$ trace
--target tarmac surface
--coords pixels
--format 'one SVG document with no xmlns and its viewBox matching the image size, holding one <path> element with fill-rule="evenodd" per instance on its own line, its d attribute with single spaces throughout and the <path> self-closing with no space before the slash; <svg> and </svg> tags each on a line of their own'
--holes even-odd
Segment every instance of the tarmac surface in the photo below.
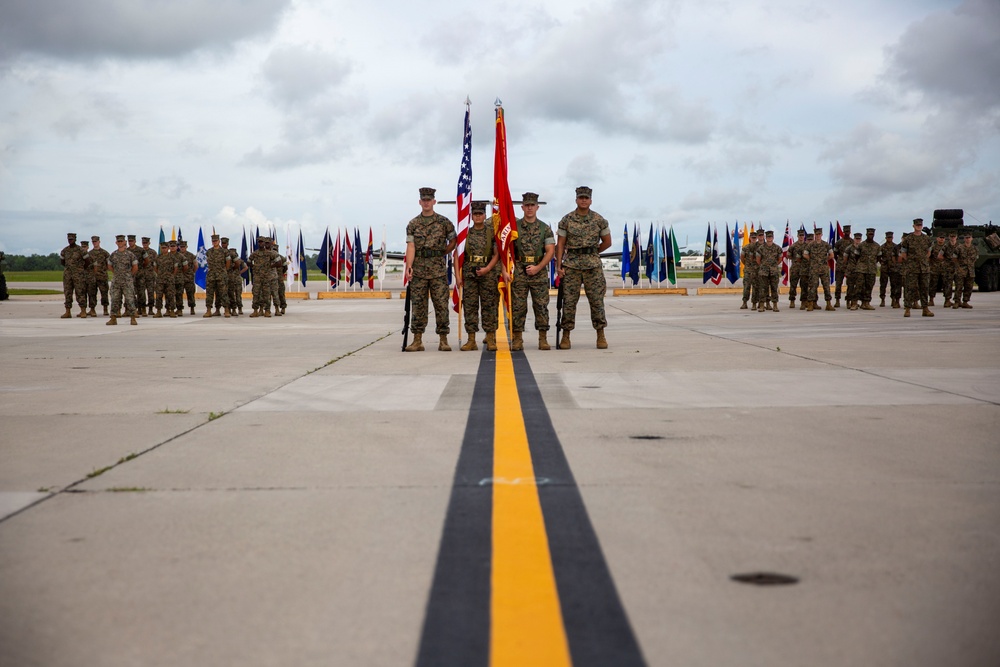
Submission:
<svg viewBox="0 0 1000 667">
<path fill-rule="evenodd" d="M 425 334 L 426 353 L 401 354 L 401 300 L 292 300 L 284 318 L 201 318 L 150 319 L 108 327 L 105 318 L 60 320 L 61 303 L 18 296 L 0 308 L 0 665 L 414 665 L 418 657 L 460 452 L 480 414 L 472 398 L 491 352 L 460 352 L 453 313 L 450 354 L 436 351 L 436 335 Z M 580 320 L 570 351 L 537 351 L 532 330 L 513 362 L 530 368 L 542 400 L 523 408 L 547 413 L 599 544 L 580 558 L 602 557 L 646 665 L 859 665 L 996 666 L 1000 654 L 1000 293 L 976 294 L 972 310 L 934 309 L 936 316 L 903 318 L 901 310 L 814 312 L 755 312 L 738 310 L 738 295 L 607 297 L 609 350 L 596 350 L 590 322 Z M 775 573 L 799 579 L 794 585 L 754 586 L 730 579 L 744 573 Z M 528 653 L 519 664 L 541 664 Z"/>
</svg>

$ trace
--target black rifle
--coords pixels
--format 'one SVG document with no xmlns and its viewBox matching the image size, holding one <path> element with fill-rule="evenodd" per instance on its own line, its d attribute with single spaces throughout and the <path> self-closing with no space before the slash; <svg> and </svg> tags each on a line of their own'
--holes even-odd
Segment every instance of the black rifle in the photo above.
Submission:
<svg viewBox="0 0 1000 667">
<path fill-rule="evenodd" d="M 559 343 L 562 331 L 562 326 L 564 302 L 564 294 L 563 279 L 559 277 L 559 281 L 557 289 L 556 310 L 556 349 L 559 349 Z"/>
<path fill-rule="evenodd" d="M 408 284 L 406 288 L 406 293 L 404 309 L 404 316 L 402 332 L 403 338 L 402 349 L 405 353 L 408 342 L 408 337 L 410 325 L 411 311 L 411 298 L 410 285 Z"/>
</svg>

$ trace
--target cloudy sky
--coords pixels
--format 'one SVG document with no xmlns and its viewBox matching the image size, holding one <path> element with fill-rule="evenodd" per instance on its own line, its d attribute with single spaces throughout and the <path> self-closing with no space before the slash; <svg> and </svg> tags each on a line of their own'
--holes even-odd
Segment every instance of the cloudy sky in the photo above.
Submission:
<svg viewBox="0 0 1000 667">
<path fill-rule="evenodd" d="M 503 100 L 508 125 L 510 188 L 515 197 L 530 189 L 547 201 L 539 216 L 553 223 L 572 208 L 575 185 L 594 187 L 594 208 L 610 219 L 617 239 L 625 222 L 673 224 L 682 242 L 703 243 L 706 223 L 761 222 L 767 227 L 831 220 L 900 231 L 914 217 L 930 218 L 934 208 L 965 208 L 967 222 L 1000 220 L 1000 3 L 996 0 L 767 0 L 646 0 L 361 3 L 330 0 L 0 0 L 0 249 L 15 253 L 50 253 L 64 246 L 66 231 L 109 238 L 116 233 L 157 234 L 160 227 L 180 226 L 189 240 L 211 227 L 238 238 L 244 225 L 276 225 L 281 239 L 302 229 L 307 246 L 316 247 L 326 227 L 374 227 L 376 242 L 385 226 L 389 249 L 403 249 L 405 222 L 418 213 L 418 187 L 437 186 L 439 200 L 455 198 L 466 96 L 472 100 L 474 196 L 492 197 L 495 98 Z M 438 210 L 455 220 L 454 206 L 439 205 Z"/>
</svg>

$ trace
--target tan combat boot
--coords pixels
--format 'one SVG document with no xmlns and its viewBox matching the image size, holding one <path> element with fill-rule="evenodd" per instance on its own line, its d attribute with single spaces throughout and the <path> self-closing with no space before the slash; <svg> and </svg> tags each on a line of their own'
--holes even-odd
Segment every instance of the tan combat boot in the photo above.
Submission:
<svg viewBox="0 0 1000 667">
<path fill-rule="evenodd" d="M 806 310 L 807 312 L 811 312 L 813 311 L 815 307 L 815 303 L 811 301 L 806 305 Z"/>
<path fill-rule="evenodd" d="M 922 316 L 929 317 L 933 317 L 934 313 L 930 311 L 929 307 L 925 306 L 922 310 Z"/>
<path fill-rule="evenodd" d="M 169 310 L 167 314 L 168 318 L 174 318 L 178 317 L 176 310 Z"/>
<path fill-rule="evenodd" d="M 799 310 L 807 310 L 808 305 L 812 304 L 811 303 L 811 302 L 802 301 L 800 304 Z M 808 308 L 808 310 L 813 310 L 810 308 Z"/>
<path fill-rule="evenodd" d="M 899 309 L 901 306 L 899 299 L 892 299 L 891 302 L 891 307 L 895 309 Z"/>
<path fill-rule="evenodd" d="M 971 309 L 974 307 L 969 304 L 970 303 L 966 301 L 962 303 L 960 307 L 964 309 Z"/>
<path fill-rule="evenodd" d="M 130 318 L 130 324 L 132 325 L 136 325 L 139 323 L 138 322 L 134 313 Z"/>
<path fill-rule="evenodd" d="M 841 301 L 840 297 L 837 297 L 834 306 L 835 308 L 839 308 L 841 305 L 840 301 Z"/>
<path fill-rule="evenodd" d="M 190 306 L 190 313 L 191 315 L 195 315 L 195 308 L 194 306 Z"/>
<path fill-rule="evenodd" d="M 948 308 L 952 306 L 952 301 L 948 298 L 946 298 L 943 305 L 944 308 Z"/>
<path fill-rule="evenodd" d="M 424 351 L 424 347 L 422 343 L 422 333 L 413 333 L 413 340 L 410 345 L 405 348 L 405 352 L 411 352 Z"/>
<path fill-rule="evenodd" d="M 596 349 L 608 349 L 608 343 L 605 337 L 604 329 L 597 329 Z"/>
<path fill-rule="evenodd" d="M 109 315 L 108 306 L 103 306 L 103 316 L 107 316 Z"/>
<path fill-rule="evenodd" d="M 438 351 L 453 351 L 448 342 L 448 334 L 439 334 L 439 344 Z"/>
<path fill-rule="evenodd" d="M 106 325 L 117 325 L 117 318 L 113 313 L 110 318 L 106 323 Z"/>
<path fill-rule="evenodd" d="M 268 318 L 272 317 L 272 315 L 269 307 L 262 310 L 262 316 L 266 318 Z"/>
<path fill-rule="evenodd" d="M 209 318 L 213 317 L 211 308 L 210 308 L 208 309 L 207 309 L 203 316 L 203 318 Z"/>
<path fill-rule="evenodd" d="M 175 309 L 176 318 L 177 317 L 183 317 L 184 313 L 183 305 Z"/>
<path fill-rule="evenodd" d="M 157 307 L 156 312 L 153 316 L 155 318 L 162 318 L 162 316 L 161 309 Z"/>
<path fill-rule="evenodd" d="M 904 310 L 904 317 L 910 317 L 911 315 L 911 311 L 910 307 L 906 307 Z"/>
<path fill-rule="evenodd" d="M 84 318 L 88 317 L 86 309 L 81 307 L 81 311 L 80 312 L 77 316 L 79 318 Z"/>
<path fill-rule="evenodd" d="M 832 305 L 830 301 L 827 301 L 826 304 L 825 310 L 828 311 L 834 311 L 835 307 Z"/>
<path fill-rule="evenodd" d="M 747 301 L 745 300 L 743 300 L 740 309 L 748 309 Z"/>
<path fill-rule="evenodd" d="M 570 331 L 564 329 L 562 333 L 562 337 L 558 344 L 558 349 L 565 350 L 571 349 Z"/>
<path fill-rule="evenodd" d="M 510 346 L 511 351 L 523 351 L 523 332 L 518 331 L 514 331 L 512 334 L 511 348 Z"/>
<path fill-rule="evenodd" d="M 764 302 L 762 300 L 758 305 L 757 312 L 764 312 L 765 310 Z"/>
<path fill-rule="evenodd" d="M 260 315 L 259 308 L 254 308 L 252 314 L 248 317 L 253 318 L 260 317 Z"/>
<path fill-rule="evenodd" d="M 89 309 L 88 314 L 89 317 L 97 317 L 96 311 L 97 310 L 93 307 Z"/>
<path fill-rule="evenodd" d="M 72 318 L 71 308 L 66 308 L 64 314 L 60 316 L 60 319 L 67 319 Z"/>
<path fill-rule="evenodd" d="M 774 301 L 773 303 L 773 307 L 772 308 L 773 312 L 779 312 L 779 306 L 778 301 Z"/>
<path fill-rule="evenodd" d="M 226 318 L 230 318 L 231 316 L 231 309 L 227 306 L 224 310 L 224 317 Z"/>
<path fill-rule="evenodd" d="M 864 302 L 862 306 L 863 311 L 864 310 L 875 310 L 875 308 L 869 303 L 871 302 Z"/>
<path fill-rule="evenodd" d="M 880 307 L 885 307 L 885 298 L 883 297 L 881 297 L 880 302 Z"/>
<path fill-rule="evenodd" d="M 497 351 L 496 336 L 495 332 L 487 332 L 486 337 L 486 345 L 488 351 Z"/>
<path fill-rule="evenodd" d="M 467 342 L 460 347 L 460 351 L 475 351 L 479 349 L 475 338 L 475 332 L 468 332 L 468 337 Z M 489 335 L 487 335 L 487 340 L 489 339 Z"/>
<path fill-rule="evenodd" d="M 539 337 L 538 350 L 550 350 L 551 348 L 547 340 L 547 331 L 539 331 Z"/>
<path fill-rule="evenodd" d="M 283 316 L 286 312 L 286 306 L 282 306 L 281 309 L 281 313 Z"/>
</svg>

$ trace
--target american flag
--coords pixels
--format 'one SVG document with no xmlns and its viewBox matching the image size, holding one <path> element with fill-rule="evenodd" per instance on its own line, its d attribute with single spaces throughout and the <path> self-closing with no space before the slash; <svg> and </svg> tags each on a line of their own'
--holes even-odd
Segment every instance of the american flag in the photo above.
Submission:
<svg viewBox="0 0 1000 667">
<path fill-rule="evenodd" d="M 456 275 L 460 275 L 464 261 L 464 250 L 469 228 L 470 216 L 472 174 L 471 165 L 471 147 L 470 102 L 467 97 L 466 104 L 466 111 L 464 125 L 463 154 L 457 188 L 457 231 L 456 248 L 457 258 L 455 266 Z M 453 309 L 458 313 L 460 305 L 459 291 L 456 289 L 452 291 Z"/>
</svg>

